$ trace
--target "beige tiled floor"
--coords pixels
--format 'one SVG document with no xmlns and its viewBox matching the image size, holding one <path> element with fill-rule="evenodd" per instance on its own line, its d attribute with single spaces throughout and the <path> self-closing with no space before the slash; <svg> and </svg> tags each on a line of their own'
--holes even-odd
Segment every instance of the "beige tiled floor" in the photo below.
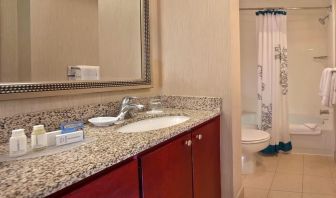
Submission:
<svg viewBox="0 0 336 198">
<path fill-rule="evenodd" d="M 259 162 L 255 173 L 253 174 L 243 176 L 244 180 L 244 192 L 245 198 L 336 198 L 336 164 L 332 158 L 323 156 L 287 154 L 279 154 L 276 156 L 259 156 Z"/>
</svg>

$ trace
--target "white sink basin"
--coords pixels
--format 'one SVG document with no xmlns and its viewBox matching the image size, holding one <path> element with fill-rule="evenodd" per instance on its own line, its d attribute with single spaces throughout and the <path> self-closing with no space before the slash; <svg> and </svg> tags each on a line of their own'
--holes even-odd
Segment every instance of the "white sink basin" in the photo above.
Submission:
<svg viewBox="0 0 336 198">
<path fill-rule="evenodd" d="M 189 117 L 185 116 L 163 116 L 165 117 L 160 117 L 143 120 L 128 124 L 118 129 L 117 128 L 117 132 L 126 133 L 131 133 L 144 132 L 148 131 L 161 129 L 173 126 L 185 122 L 190 119 Z"/>
</svg>

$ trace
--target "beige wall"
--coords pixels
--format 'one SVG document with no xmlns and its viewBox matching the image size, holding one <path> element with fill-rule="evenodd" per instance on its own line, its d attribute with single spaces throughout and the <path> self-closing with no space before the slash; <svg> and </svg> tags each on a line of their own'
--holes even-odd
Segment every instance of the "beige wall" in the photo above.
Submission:
<svg viewBox="0 0 336 198">
<path fill-rule="evenodd" d="M 25 0 L 0 0 L 0 68 L 0 82 L 6 82 L 29 81 L 30 79 L 30 26 L 29 5 L 29 1 Z"/>
<path fill-rule="evenodd" d="M 119 98 L 125 95 L 133 95 L 142 96 L 155 95 L 160 94 L 161 86 L 161 63 L 159 59 L 159 55 L 160 53 L 158 32 L 157 1 L 155 0 L 150 0 L 151 12 L 151 47 L 152 51 L 151 55 L 151 59 L 153 75 L 153 89 L 146 89 L 125 91 L 113 92 L 102 93 L 86 94 L 71 96 L 48 97 L 42 98 L 28 99 L 5 101 L 0 101 L 0 117 L 15 115 L 21 113 L 37 111 L 41 111 L 49 109 L 59 108 L 71 106 L 79 106 L 79 105 L 96 103 L 105 102 L 109 101 L 114 98 Z"/>
<path fill-rule="evenodd" d="M 160 9 L 162 44 L 163 93 L 170 95 L 218 96 L 224 98 L 224 103 L 222 115 L 222 134 L 221 138 L 222 146 L 222 181 L 223 197 L 235 197 L 242 185 L 240 171 L 240 158 L 241 154 L 240 145 L 240 74 L 239 51 L 239 24 L 238 1 L 232 0 L 210 0 L 206 1 L 202 0 L 162 0 L 160 3 Z"/>
<path fill-rule="evenodd" d="M 288 30 L 288 50 L 289 72 L 289 113 L 314 115 L 318 115 L 321 108 L 318 93 L 321 72 L 325 67 L 329 66 L 329 60 L 323 60 L 317 61 L 312 58 L 315 56 L 322 56 L 331 55 L 328 52 L 328 46 L 331 42 L 328 38 L 328 29 L 330 26 L 328 22 L 324 26 L 318 22 L 318 18 L 327 14 L 327 10 L 305 10 L 303 11 L 288 11 L 287 32 Z M 256 21 L 255 12 L 251 11 L 241 11 L 241 38 L 242 82 L 243 110 L 248 111 L 255 112 L 257 105 L 256 95 L 257 89 L 256 67 L 257 63 L 257 58 Z M 325 6 L 329 5 L 328 1 L 294 1 L 289 0 L 285 1 L 266 1 L 260 0 L 253 3 L 250 1 L 241 1 L 241 7 L 260 7 L 275 6 L 286 7 Z"/>
<path fill-rule="evenodd" d="M 241 154 L 240 143 L 240 84 L 239 39 L 239 24 L 238 1 L 234 0 L 182 0 L 150 0 L 151 14 L 151 56 L 153 68 L 153 89 L 119 92 L 53 97 L 7 101 L 0 101 L 0 116 L 7 116 L 20 113 L 56 108 L 109 101 L 113 98 L 120 97 L 124 95 L 136 95 L 143 96 L 160 94 L 191 95 L 200 96 L 205 95 L 222 97 L 224 101 L 222 116 L 222 134 L 221 138 L 222 152 L 222 181 L 223 197 L 228 198 L 235 197 L 242 186 L 240 170 L 240 158 Z M 160 27 L 158 21 L 162 22 Z"/>
<path fill-rule="evenodd" d="M 330 42 L 328 42 L 328 47 L 329 65 L 335 67 L 336 67 L 336 11 L 335 7 L 336 5 L 336 1 L 334 0 L 329 0 L 330 4 L 331 6 L 332 4 L 332 10 L 330 14 L 330 17 L 328 21 L 329 22 L 328 27 L 328 41 L 332 41 Z"/>
<path fill-rule="evenodd" d="M 17 81 L 19 79 L 18 72 L 19 68 L 18 63 L 18 21 L 17 10 L 18 4 L 17 0 L 0 0 L 0 36 L 1 34 L 0 41 L 0 80 L 3 82 Z"/>
<path fill-rule="evenodd" d="M 95 0 L 35 0 L 30 0 L 31 12 L 31 54 L 32 76 L 32 81 L 58 81 L 67 79 L 67 66 L 72 65 L 99 65 L 98 17 L 98 2 Z"/>
<path fill-rule="evenodd" d="M 332 5 L 332 10 L 330 24 L 331 29 L 329 29 L 329 38 L 332 37 L 333 41 L 329 46 L 329 47 L 333 49 L 329 51 L 329 56 L 333 59 L 329 62 L 334 66 L 332 67 L 336 67 L 336 7 L 335 9 L 336 4 L 336 0 L 330 0 L 330 4 Z M 334 133 L 336 133 L 335 129 L 336 123 L 336 110 L 334 105 L 333 112 L 333 119 Z M 334 159 L 336 163 L 336 144 L 335 145 L 334 154 Z M 335 137 L 336 138 L 336 134 Z M 336 143 L 336 139 L 335 140 Z"/>
<path fill-rule="evenodd" d="M 18 65 L 19 69 L 18 74 L 19 75 L 18 80 L 21 81 L 30 81 L 31 79 L 31 47 L 30 42 L 31 42 L 30 38 L 31 34 L 30 23 L 30 1 L 24 0 L 17 0 L 18 4 L 17 12 L 18 22 L 18 46 L 17 44 L 18 50 Z"/>
<path fill-rule="evenodd" d="M 132 80 L 141 78 L 141 63 L 142 58 L 141 49 L 142 51 L 141 42 L 141 19 L 141 4 L 133 0 L 98 0 L 99 28 L 99 58 L 101 69 L 101 75 L 103 80 Z"/>
</svg>

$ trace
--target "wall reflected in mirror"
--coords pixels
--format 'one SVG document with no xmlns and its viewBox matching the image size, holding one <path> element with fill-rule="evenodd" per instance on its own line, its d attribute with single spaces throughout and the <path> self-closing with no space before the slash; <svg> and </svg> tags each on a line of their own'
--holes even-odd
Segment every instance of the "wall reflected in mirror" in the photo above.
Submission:
<svg viewBox="0 0 336 198">
<path fill-rule="evenodd" d="M 0 0 L 0 82 L 42 82 L 90 80 L 115 81 L 124 80 L 136 80 L 141 79 L 142 69 L 142 18 L 141 13 L 142 5 L 141 0 Z"/>
</svg>

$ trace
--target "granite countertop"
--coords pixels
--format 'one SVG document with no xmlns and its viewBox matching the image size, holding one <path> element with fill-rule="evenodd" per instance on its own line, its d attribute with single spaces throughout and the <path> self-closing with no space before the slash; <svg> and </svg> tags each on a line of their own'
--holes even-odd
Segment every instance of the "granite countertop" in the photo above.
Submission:
<svg viewBox="0 0 336 198">
<path fill-rule="evenodd" d="M 127 134 L 119 133 L 114 131 L 122 125 L 100 128 L 90 125 L 86 125 L 85 130 L 86 137 L 95 137 L 96 141 L 57 154 L 31 159 L 17 161 L 5 162 L 0 162 L 0 197 L 44 197 L 58 191 L 79 181 L 140 153 L 173 137 L 209 120 L 219 115 L 220 109 L 210 111 L 178 109 L 165 109 L 163 114 L 158 116 L 169 115 L 188 115 L 191 119 L 181 124 L 168 128 L 141 133 L 133 133 Z M 137 120 L 141 120 L 150 117 L 157 117 L 158 115 L 150 115 L 145 113 L 141 113 L 135 118 L 126 121 L 123 125 Z"/>
</svg>

